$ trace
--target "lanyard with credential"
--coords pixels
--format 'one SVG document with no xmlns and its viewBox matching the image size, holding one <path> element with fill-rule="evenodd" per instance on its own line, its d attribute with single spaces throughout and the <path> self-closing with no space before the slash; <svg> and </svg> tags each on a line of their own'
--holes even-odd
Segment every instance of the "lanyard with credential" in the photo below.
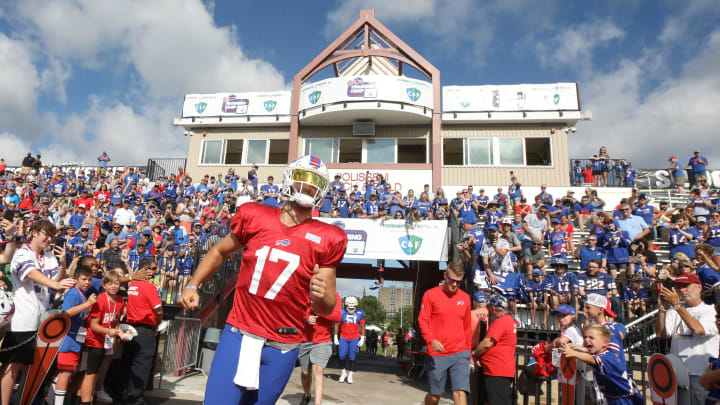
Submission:
<svg viewBox="0 0 720 405">
<path fill-rule="evenodd" d="M 109 325 L 109 327 L 114 327 L 114 324 L 116 319 L 116 315 L 117 301 L 113 301 L 114 305 L 112 310 L 111 313 L 112 314 L 111 321 Z M 110 309 L 110 301 L 109 296 L 106 292 L 106 296 L 108 304 L 108 309 Z"/>
</svg>

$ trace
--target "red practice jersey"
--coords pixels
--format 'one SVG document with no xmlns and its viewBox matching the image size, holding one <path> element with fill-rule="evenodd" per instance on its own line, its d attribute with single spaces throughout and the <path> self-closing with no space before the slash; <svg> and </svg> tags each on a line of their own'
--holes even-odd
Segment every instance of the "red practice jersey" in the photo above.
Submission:
<svg viewBox="0 0 720 405">
<path fill-rule="evenodd" d="M 337 300 L 336 305 L 332 313 L 327 316 L 318 316 L 315 325 L 305 324 L 304 333 L 306 342 L 319 343 L 331 342 L 332 328 L 334 322 L 340 322 L 342 311 L 342 301 L 339 294 L 336 291 L 336 298 Z M 306 318 L 312 314 L 310 308 Z"/>
<path fill-rule="evenodd" d="M 346 249 L 347 239 L 344 231 L 338 227 L 311 219 L 291 227 L 285 226 L 280 220 L 280 209 L 254 203 L 248 203 L 241 206 L 231 221 L 232 232 L 241 245 L 245 246 L 235 291 L 233 307 L 227 321 L 231 325 L 256 335 L 279 342 L 290 343 L 302 343 L 305 316 L 310 305 L 309 288 L 314 266 L 335 268 L 343 258 Z M 279 327 L 294 327 L 301 332 L 295 335 L 278 334 Z"/>
</svg>

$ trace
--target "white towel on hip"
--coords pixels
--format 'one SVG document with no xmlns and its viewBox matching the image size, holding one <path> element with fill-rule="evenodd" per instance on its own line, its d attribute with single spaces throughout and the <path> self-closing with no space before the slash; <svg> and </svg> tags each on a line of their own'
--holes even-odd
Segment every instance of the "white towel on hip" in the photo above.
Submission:
<svg viewBox="0 0 720 405">
<path fill-rule="evenodd" d="M 265 343 L 265 339 L 246 335 L 243 335 L 236 373 L 233 382 L 235 384 L 248 390 L 257 390 L 259 387 L 259 373 L 262 350 Z"/>
</svg>

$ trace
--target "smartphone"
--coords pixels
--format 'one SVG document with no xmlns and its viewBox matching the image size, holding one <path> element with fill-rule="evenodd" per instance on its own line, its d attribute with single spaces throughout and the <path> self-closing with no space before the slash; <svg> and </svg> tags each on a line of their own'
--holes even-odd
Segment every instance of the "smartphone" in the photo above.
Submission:
<svg viewBox="0 0 720 405">
<path fill-rule="evenodd" d="M 64 247 L 66 243 L 66 239 L 65 238 L 57 237 L 53 240 L 53 244 L 56 246 L 60 247 Z"/>
</svg>

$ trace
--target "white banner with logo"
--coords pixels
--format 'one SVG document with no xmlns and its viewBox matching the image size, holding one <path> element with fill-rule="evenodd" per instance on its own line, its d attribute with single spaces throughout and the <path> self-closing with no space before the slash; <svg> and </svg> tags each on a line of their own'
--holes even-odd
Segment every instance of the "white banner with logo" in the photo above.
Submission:
<svg viewBox="0 0 720 405">
<path fill-rule="evenodd" d="M 473 112 L 496 111 L 546 111 L 567 110 L 576 111 L 580 109 L 577 87 L 577 83 L 556 83 L 552 84 L 485 85 L 479 86 L 443 86 L 443 112 Z"/>
<path fill-rule="evenodd" d="M 235 93 L 197 94 L 189 94 L 185 96 L 182 114 L 183 118 L 202 117 L 233 116 L 286 115 L 290 115 L 291 107 L 291 91 L 279 91 L 277 92 L 257 92 Z"/>
<path fill-rule="evenodd" d="M 390 183 L 393 191 L 399 191 L 406 195 L 408 190 L 412 189 L 417 197 L 419 198 L 425 184 L 430 184 L 432 180 L 432 170 L 373 170 L 351 169 L 329 169 L 331 180 L 337 175 L 341 175 L 341 180 L 344 184 L 345 188 L 348 192 L 352 191 L 354 185 L 358 185 L 358 190 L 364 191 L 364 185 L 368 179 L 375 179 L 378 174 L 382 175 L 385 180 Z"/>
<path fill-rule="evenodd" d="M 321 221 L 340 227 L 345 231 L 348 241 L 345 258 L 368 259 L 413 260 L 436 261 L 447 261 L 447 240 L 448 222 L 444 220 L 419 221 L 410 226 L 406 225 L 405 220 L 387 220 L 383 222 L 379 220 L 369 219 L 315 218 Z"/>
<path fill-rule="evenodd" d="M 433 95 L 432 86 L 430 82 L 399 76 L 388 76 L 367 75 L 363 76 L 340 77 L 327 79 L 312 83 L 307 83 L 301 87 L 299 108 L 302 110 L 321 105 L 342 102 L 365 101 L 386 101 L 417 105 L 432 108 L 433 104 Z"/>
</svg>

